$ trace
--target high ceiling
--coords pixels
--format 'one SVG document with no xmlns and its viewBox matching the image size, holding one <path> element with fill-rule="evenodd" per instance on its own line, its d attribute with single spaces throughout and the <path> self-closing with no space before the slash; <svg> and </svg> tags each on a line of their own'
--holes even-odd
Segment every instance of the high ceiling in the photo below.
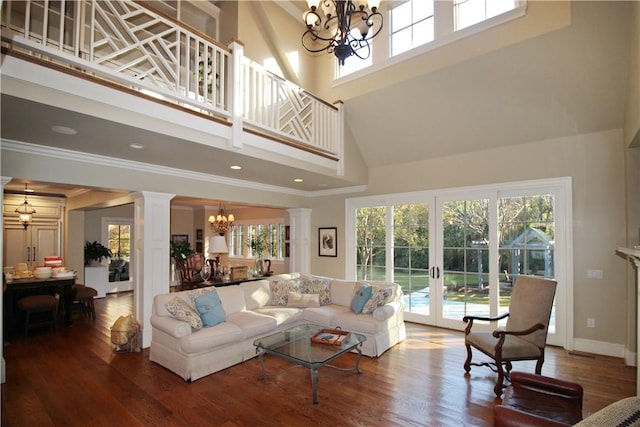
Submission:
<svg viewBox="0 0 640 427">
<path fill-rule="evenodd" d="M 413 78 L 356 96 L 343 98 L 347 124 L 367 165 L 372 168 L 540 140 L 623 127 L 626 90 L 629 23 L 627 6 L 619 2 L 586 2 L 573 2 L 571 26 Z M 126 158 L 149 163 L 308 191 L 345 187 L 352 184 L 342 180 L 221 150 L 205 151 L 203 147 L 179 139 L 12 97 L 2 95 L 2 137 L 119 158 Z M 77 123 L 88 138 L 80 142 L 50 132 L 50 126 L 60 123 Z M 127 145 L 133 140 L 153 149 L 133 151 Z M 227 164 L 243 161 L 242 175 L 228 169 Z M 294 177 L 304 178 L 304 184 L 292 183 Z M 33 116 L 43 118 L 38 124 L 28 119 Z M 21 190 L 23 184 L 19 183 L 7 189 Z M 53 187 L 52 192 L 72 191 Z M 128 144 L 113 143 L 120 140 Z"/>
</svg>

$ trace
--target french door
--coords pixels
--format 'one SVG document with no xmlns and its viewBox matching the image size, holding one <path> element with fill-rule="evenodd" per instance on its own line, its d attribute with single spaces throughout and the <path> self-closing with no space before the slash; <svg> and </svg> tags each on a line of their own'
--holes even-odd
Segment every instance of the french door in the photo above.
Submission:
<svg viewBox="0 0 640 427">
<path fill-rule="evenodd" d="M 401 285 L 404 295 L 406 320 L 460 330 L 465 326 L 461 319 L 466 315 L 493 316 L 507 311 L 514 280 L 520 273 L 557 279 L 558 287 L 550 325 L 548 343 L 564 346 L 572 325 L 566 320 L 573 310 L 565 297 L 571 288 L 570 228 L 567 224 L 570 217 L 570 181 L 557 180 L 502 186 L 498 188 L 481 188 L 388 196 L 383 200 L 353 199 L 347 202 L 347 220 L 352 210 L 356 245 L 353 249 L 354 277 L 361 280 L 391 280 Z M 495 329 L 496 325 L 486 325 L 487 330 Z"/>
</svg>

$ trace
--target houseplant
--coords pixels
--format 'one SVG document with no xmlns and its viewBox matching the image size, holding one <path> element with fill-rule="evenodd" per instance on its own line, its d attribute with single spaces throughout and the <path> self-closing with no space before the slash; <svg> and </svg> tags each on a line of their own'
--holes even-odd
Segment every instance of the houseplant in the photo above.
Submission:
<svg viewBox="0 0 640 427">
<path fill-rule="evenodd" d="M 181 263 L 195 253 L 188 241 L 171 241 L 170 244 L 171 257 L 177 264 Z"/>
<path fill-rule="evenodd" d="M 91 265 L 92 266 L 99 265 L 104 258 L 109 258 L 113 256 L 112 251 L 100 243 L 96 241 L 92 242 L 86 241 L 84 249 L 84 262 L 87 266 Z"/>
<path fill-rule="evenodd" d="M 253 254 L 256 259 L 255 267 L 256 271 L 260 276 L 264 274 L 270 269 L 265 266 L 265 262 L 263 258 L 263 254 L 267 247 L 267 232 L 256 232 L 255 234 L 250 236 L 248 240 L 247 244 L 251 249 Z M 267 260 L 270 268 L 271 262 Z"/>
</svg>

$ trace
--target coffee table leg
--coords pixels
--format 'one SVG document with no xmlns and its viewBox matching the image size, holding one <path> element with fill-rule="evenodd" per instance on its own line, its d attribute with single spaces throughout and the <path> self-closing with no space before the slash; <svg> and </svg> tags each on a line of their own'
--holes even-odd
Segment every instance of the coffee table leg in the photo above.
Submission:
<svg viewBox="0 0 640 427">
<path fill-rule="evenodd" d="M 266 371 L 263 360 L 264 351 L 260 351 L 258 356 L 258 360 L 261 366 L 262 370 L 262 372 L 260 376 L 259 377 L 260 380 L 264 380 L 266 375 Z"/>
<path fill-rule="evenodd" d="M 317 394 L 318 380 L 318 371 L 317 367 L 312 367 L 311 370 L 312 389 L 313 397 L 313 403 L 315 404 L 319 403 Z"/>
<path fill-rule="evenodd" d="M 363 372 L 359 369 L 359 365 L 360 361 L 362 355 L 360 347 L 356 347 L 357 354 L 357 358 L 355 368 L 357 374 L 361 374 Z"/>
</svg>

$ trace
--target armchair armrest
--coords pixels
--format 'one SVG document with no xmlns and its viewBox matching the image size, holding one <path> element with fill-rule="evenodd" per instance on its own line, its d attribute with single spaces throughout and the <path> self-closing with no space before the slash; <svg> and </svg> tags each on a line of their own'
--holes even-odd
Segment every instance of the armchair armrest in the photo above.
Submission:
<svg viewBox="0 0 640 427">
<path fill-rule="evenodd" d="M 525 387 L 534 389 L 549 393 L 556 394 L 573 398 L 578 398 L 581 402 L 583 395 L 583 387 L 579 384 L 554 378 L 522 372 L 511 372 L 511 385 L 514 387 Z"/>
<path fill-rule="evenodd" d="M 528 335 L 537 330 L 545 329 L 545 325 L 538 323 L 527 329 L 518 331 L 508 331 L 499 329 L 494 331 L 492 335 L 496 338 L 506 337 L 504 336 L 508 335 L 512 335 L 517 336 Z"/>
<path fill-rule="evenodd" d="M 465 335 L 469 334 L 473 325 L 474 320 L 485 321 L 495 321 L 503 319 L 509 316 L 508 312 L 497 316 L 491 317 L 474 316 L 470 315 L 463 317 L 463 322 L 468 323 L 467 327 L 465 329 Z"/>
<path fill-rule="evenodd" d="M 179 320 L 169 316 L 162 316 L 153 314 L 150 319 L 152 327 L 159 329 L 167 334 L 176 338 L 181 338 L 192 333 L 192 329 L 190 325 L 186 322 Z"/>
<path fill-rule="evenodd" d="M 494 406 L 494 427 L 559 427 L 561 426 L 566 427 L 567 424 L 532 414 L 513 408 L 500 405 Z"/>
</svg>

